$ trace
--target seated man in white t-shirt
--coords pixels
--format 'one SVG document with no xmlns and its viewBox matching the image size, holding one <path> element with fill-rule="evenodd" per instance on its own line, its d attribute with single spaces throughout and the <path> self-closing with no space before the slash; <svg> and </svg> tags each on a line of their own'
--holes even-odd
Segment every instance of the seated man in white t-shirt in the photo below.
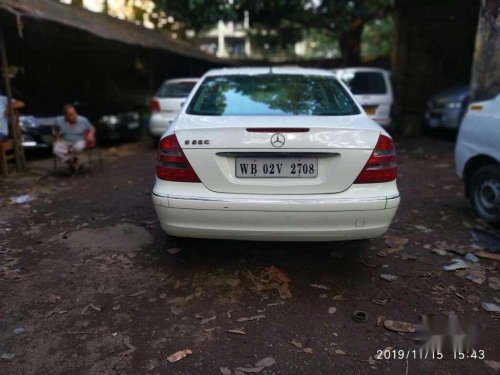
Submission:
<svg viewBox="0 0 500 375">
<path fill-rule="evenodd" d="M 76 155 L 84 150 L 88 143 L 95 143 L 95 129 L 90 123 L 88 119 L 78 114 L 73 105 L 66 105 L 63 109 L 63 116 L 56 117 L 53 152 L 59 159 L 68 164 L 71 173 L 77 171 L 81 168 L 78 157 Z"/>
</svg>

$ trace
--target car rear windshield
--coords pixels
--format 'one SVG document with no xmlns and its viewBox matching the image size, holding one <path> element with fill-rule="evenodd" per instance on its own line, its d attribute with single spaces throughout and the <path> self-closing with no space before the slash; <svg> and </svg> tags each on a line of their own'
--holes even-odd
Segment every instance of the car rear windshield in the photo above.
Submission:
<svg viewBox="0 0 500 375">
<path fill-rule="evenodd" d="M 186 81 L 187 82 L 164 83 L 160 88 L 157 93 L 157 97 L 164 98 L 184 98 L 188 97 L 196 82 L 192 82 Z"/>
<path fill-rule="evenodd" d="M 231 75 L 207 77 L 200 86 L 187 108 L 186 113 L 195 115 L 220 116 L 300 116 L 306 115 L 323 116 L 337 116 L 354 115 L 360 113 L 356 105 L 350 96 L 342 86 L 334 77 L 314 75 L 276 74 L 263 74 L 259 75 Z"/>
<path fill-rule="evenodd" d="M 346 73 L 342 75 L 342 79 L 350 89 L 353 94 L 356 95 L 362 94 L 369 95 L 379 95 L 387 93 L 387 88 L 383 74 L 378 72 L 357 72 L 353 73 Z"/>
</svg>

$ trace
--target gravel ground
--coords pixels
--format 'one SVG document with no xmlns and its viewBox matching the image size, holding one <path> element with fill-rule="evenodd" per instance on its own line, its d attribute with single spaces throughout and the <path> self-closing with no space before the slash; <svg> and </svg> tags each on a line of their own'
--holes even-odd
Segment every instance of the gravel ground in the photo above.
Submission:
<svg viewBox="0 0 500 375">
<path fill-rule="evenodd" d="M 155 152 L 148 144 L 130 144 L 107 149 L 105 166 L 68 178 L 50 170 L 50 159 L 32 163 L 32 174 L 0 181 L 0 374 L 240 374 L 250 370 L 262 374 L 362 374 L 366 373 L 449 374 L 495 374 L 499 359 L 500 316 L 482 310 L 481 301 L 500 304 L 498 261 L 484 259 L 465 270 L 445 272 L 441 267 L 452 259 L 475 250 L 468 231 L 473 227 L 493 230 L 474 217 L 454 170 L 452 141 L 423 138 L 398 142 L 402 203 L 387 238 L 361 242 L 315 243 L 273 243 L 194 240 L 175 241 L 167 237 L 158 225 L 150 197 L 153 180 Z M 400 333 L 390 330 L 390 320 L 407 322 L 410 329 L 421 322 L 422 313 L 443 320 L 456 313 L 461 323 L 479 323 L 481 340 L 474 348 L 484 351 L 484 358 L 456 360 L 447 348 L 441 358 L 414 359 L 412 350 L 420 349 L 419 333 Z M 389 347 L 409 353 L 410 359 L 374 359 L 378 351 Z M 190 349 L 192 354 L 172 364 L 166 357 L 182 349 Z M 8 197 L 29 194 L 36 199 L 22 204 L 12 204 Z M 351 314 L 358 309 L 367 313 L 367 322 L 354 322 Z M 393 282 L 382 279 L 381 274 L 398 276 Z M 467 274 L 477 277 L 481 285 L 466 278 Z"/>
</svg>

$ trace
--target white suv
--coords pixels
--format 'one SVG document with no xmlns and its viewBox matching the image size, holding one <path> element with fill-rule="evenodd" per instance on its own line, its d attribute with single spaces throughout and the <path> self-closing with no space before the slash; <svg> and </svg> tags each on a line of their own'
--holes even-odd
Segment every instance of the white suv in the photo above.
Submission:
<svg viewBox="0 0 500 375">
<path fill-rule="evenodd" d="M 364 67 L 351 67 L 353 68 L 333 69 L 334 74 L 346 84 L 351 91 L 355 98 L 361 105 L 369 117 L 383 127 L 389 127 L 391 124 L 391 109 L 393 102 L 393 92 L 390 80 L 390 75 L 389 71 L 380 68 Z"/>
<path fill-rule="evenodd" d="M 461 125 L 456 146 L 455 154 L 457 174 L 464 180 L 466 194 L 470 199 L 475 212 L 488 223 L 495 226 L 500 226 L 500 94 L 493 99 L 488 101 L 474 103 L 470 105 Z"/>
</svg>

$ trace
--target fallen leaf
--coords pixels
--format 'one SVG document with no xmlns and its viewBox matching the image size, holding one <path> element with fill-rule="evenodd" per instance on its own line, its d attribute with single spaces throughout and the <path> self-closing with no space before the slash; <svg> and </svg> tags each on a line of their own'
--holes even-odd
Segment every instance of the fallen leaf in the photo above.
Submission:
<svg viewBox="0 0 500 375">
<path fill-rule="evenodd" d="M 261 372 L 264 368 L 272 366 L 277 363 L 276 362 L 273 357 L 266 357 L 255 364 L 256 367 L 248 368 L 239 368 L 235 369 L 235 372 L 239 371 L 245 373 L 256 373 Z"/>
<path fill-rule="evenodd" d="M 417 260 L 418 258 L 418 256 L 410 254 L 403 252 L 405 253 L 401 253 L 401 256 L 400 254 L 399 259 L 404 260 Z"/>
<path fill-rule="evenodd" d="M 500 253 L 491 253 L 484 251 L 479 251 L 474 253 L 477 257 L 494 260 L 500 261 Z"/>
<path fill-rule="evenodd" d="M 301 343 L 295 339 L 294 338 L 291 342 L 291 344 L 297 347 L 297 348 L 301 348 L 303 347 L 302 343 Z"/>
<path fill-rule="evenodd" d="M 275 364 L 276 364 L 276 360 L 272 357 L 267 357 L 254 364 L 258 367 L 265 367 L 263 368 L 269 367 Z"/>
<path fill-rule="evenodd" d="M 275 281 L 282 284 L 284 283 L 288 283 L 291 281 L 285 273 L 278 268 L 274 266 L 273 266 L 265 268 L 267 269 L 264 270 L 271 275 Z"/>
<path fill-rule="evenodd" d="M 389 248 L 387 249 L 381 250 L 377 252 L 377 255 L 383 257 L 387 256 L 393 253 L 403 250 L 409 239 L 391 235 L 386 235 L 385 237 L 384 235 L 385 241 L 385 245 Z"/>
<path fill-rule="evenodd" d="M 204 325 L 216 319 L 216 316 L 215 315 L 208 318 L 205 318 L 200 321 L 200 325 Z"/>
<path fill-rule="evenodd" d="M 184 349 L 174 353 L 167 357 L 167 361 L 171 363 L 173 363 L 178 361 L 192 354 L 192 350 L 188 349 Z"/>
<path fill-rule="evenodd" d="M 250 273 L 250 277 L 253 283 L 256 287 L 257 291 L 263 290 L 267 290 L 276 289 L 279 294 L 281 299 L 287 299 L 291 298 L 291 293 L 289 288 L 289 284 L 290 280 L 286 274 L 275 266 L 270 266 L 272 267 L 267 267 L 261 272 L 260 276 L 256 278 Z"/>
<path fill-rule="evenodd" d="M 318 284 L 310 284 L 311 287 L 324 290 L 329 290 L 331 289 L 327 286 L 322 285 Z"/>
<path fill-rule="evenodd" d="M 303 352 L 310 354 L 313 353 L 313 349 L 308 347 L 309 348 L 305 348 L 304 347 Z"/>
<path fill-rule="evenodd" d="M 202 332 L 203 331 L 207 333 L 210 333 L 211 332 L 217 328 L 219 327 L 212 327 L 210 328 L 202 328 Z"/>
<path fill-rule="evenodd" d="M 231 375 L 231 370 L 229 368 L 225 367 L 221 367 L 220 366 L 219 371 L 222 375 Z"/>
<path fill-rule="evenodd" d="M 176 297 L 167 301 L 167 304 L 172 304 L 183 303 L 185 302 L 185 298 L 183 297 Z"/>
<path fill-rule="evenodd" d="M 120 352 L 120 356 L 128 356 L 134 352 L 136 351 L 136 347 L 131 344 L 130 342 L 130 338 L 128 337 L 124 337 L 123 342 L 123 344 L 129 349 L 125 351 L 121 353 Z"/>
<path fill-rule="evenodd" d="M 397 332 L 404 332 L 411 333 L 415 332 L 415 327 L 413 324 L 401 321 L 385 320 L 384 323 L 384 327 L 388 329 L 389 330 Z"/>
<path fill-rule="evenodd" d="M 495 370 L 500 370 L 500 362 L 495 361 L 491 360 L 484 360 L 485 363 L 491 368 Z"/>
<path fill-rule="evenodd" d="M 330 307 L 328 310 L 329 315 L 330 314 L 334 314 L 337 310 L 338 309 L 334 307 Z"/>
<path fill-rule="evenodd" d="M 336 351 L 335 349 L 335 354 L 340 355 L 346 355 L 346 352 L 342 351 L 344 350 L 338 349 Z"/>
<path fill-rule="evenodd" d="M 228 333 L 230 333 L 242 335 L 246 335 L 246 332 L 241 329 L 234 329 L 230 330 L 227 330 Z"/>
<path fill-rule="evenodd" d="M 435 248 L 430 251 L 441 256 L 445 256 L 449 254 L 448 253 L 447 251 L 443 249 Z"/>
<path fill-rule="evenodd" d="M 380 274 L 380 278 L 390 282 L 393 281 L 397 280 L 398 278 L 397 276 L 388 274 Z"/>
<path fill-rule="evenodd" d="M 235 369 L 235 374 L 239 373 L 237 372 L 244 373 L 257 373 L 262 371 L 264 369 L 260 367 L 252 368 L 244 368 L 240 367 Z"/>
<path fill-rule="evenodd" d="M 433 230 L 423 225 L 414 225 L 414 229 L 415 228 L 424 233 L 429 233 L 433 232 Z"/>
<path fill-rule="evenodd" d="M 396 248 L 405 246 L 408 242 L 408 239 L 392 235 L 385 235 L 384 237 L 386 246 L 390 248 Z"/>
<path fill-rule="evenodd" d="M 376 304 L 381 305 L 385 305 L 388 301 L 388 299 L 372 299 L 372 303 L 373 302 Z"/>
<path fill-rule="evenodd" d="M 266 317 L 265 315 L 258 315 L 250 317 L 245 317 L 237 319 L 238 322 L 250 321 L 257 320 L 257 321 Z"/>
<path fill-rule="evenodd" d="M 134 293 L 129 295 L 129 297 L 135 297 L 146 293 L 148 291 L 146 290 L 140 290 Z"/>
</svg>

